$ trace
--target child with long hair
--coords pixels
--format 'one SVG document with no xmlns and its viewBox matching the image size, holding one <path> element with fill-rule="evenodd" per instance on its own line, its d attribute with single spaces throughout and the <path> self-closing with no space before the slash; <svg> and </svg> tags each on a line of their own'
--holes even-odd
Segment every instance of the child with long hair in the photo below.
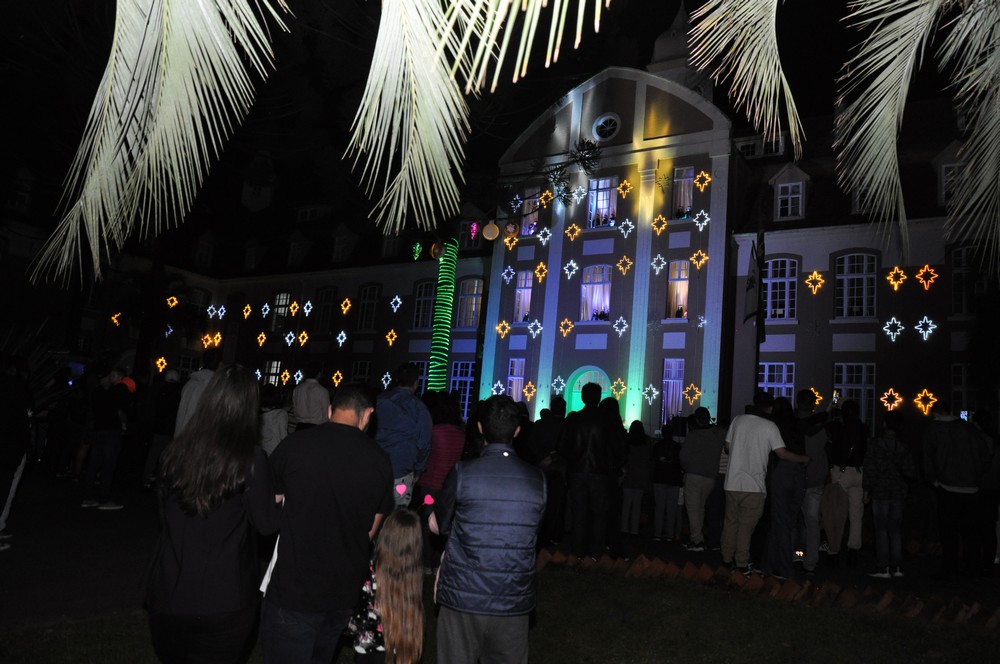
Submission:
<svg viewBox="0 0 1000 664">
<path fill-rule="evenodd" d="M 422 534 L 419 514 L 408 509 L 396 509 L 385 519 L 376 541 L 371 575 L 363 587 L 361 605 L 348 626 L 355 639 L 356 662 L 372 664 L 414 664 L 419 661 L 422 653 L 424 624 L 423 592 Z"/>
</svg>

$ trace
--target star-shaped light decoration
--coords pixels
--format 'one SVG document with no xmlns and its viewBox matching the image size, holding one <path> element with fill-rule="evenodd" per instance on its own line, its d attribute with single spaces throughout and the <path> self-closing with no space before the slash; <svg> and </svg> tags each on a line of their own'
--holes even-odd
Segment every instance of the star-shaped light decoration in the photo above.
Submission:
<svg viewBox="0 0 1000 664">
<path fill-rule="evenodd" d="M 610 388 L 612 393 L 616 400 L 620 400 L 621 396 L 625 394 L 627 387 L 623 380 L 619 376 L 612 384 Z"/>
<path fill-rule="evenodd" d="M 497 332 L 501 339 L 504 339 L 511 330 L 512 329 L 510 325 L 506 320 L 502 320 L 495 328 Z"/>
<path fill-rule="evenodd" d="M 304 375 L 301 370 L 297 370 L 293 376 L 296 385 L 297 385 L 301 382 L 304 377 Z"/>
<path fill-rule="evenodd" d="M 703 193 L 705 189 L 712 180 L 711 176 L 707 172 L 703 170 L 694 178 L 693 184 L 700 190 L 698 191 Z"/>
<path fill-rule="evenodd" d="M 930 286 L 938 277 L 937 273 L 927 264 L 917 272 L 916 277 L 917 281 L 922 285 L 925 291 L 929 290 Z"/>
<path fill-rule="evenodd" d="M 291 378 L 290 372 L 286 369 L 280 374 L 280 379 L 283 385 L 287 384 L 287 383 Z"/>
<path fill-rule="evenodd" d="M 397 340 L 398 336 L 394 329 L 390 329 L 390 331 L 384 336 L 390 348 L 394 343 Z"/>
<path fill-rule="evenodd" d="M 583 186 L 578 185 L 571 190 L 571 194 L 572 200 L 574 204 L 578 204 L 587 197 L 587 191 Z"/>
<path fill-rule="evenodd" d="M 265 302 L 261 309 L 261 313 L 263 318 L 266 318 L 267 316 L 270 312 L 270 308 L 269 304 Z"/>
<path fill-rule="evenodd" d="M 700 270 L 702 266 L 706 263 L 709 257 L 703 250 L 699 249 L 690 258 L 691 262 L 695 265 L 696 269 Z"/>
<path fill-rule="evenodd" d="M 292 331 L 288 331 L 284 337 L 284 339 L 289 347 L 294 343 L 296 339 L 296 335 Z"/>
<path fill-rule="evenodd" d="M 540 262 L 535 268 L 534 273 L 539 283 L 543 281 L 548 272 L 547 267 L 544 262 Z"/>
<path fill-rule="evenodd" d="M 255 375 L 258 381 L 262 380 L 262 374 L 259 368 L 255 370 Z"/>
<path fill-rule="evenodd" d="M 542 246 L 547 246 L 547 242 L 551 239 L 552 235 L 551 230 L 547 227 L 543 227 L 538 231 L 537 236 Z"/>
<path fill-rule="evenodd" d="M 391 383 L 392 379 L 391 374 L 387 371 L 380 380 L 382 384 L 384 389 L 388 389 L 388 387 Z"/>
<path fill-rule="evenodd" d="M 166 329 L 164 334 L 165 338 L 167 338 L 172 334 L 174 330 L 170 324 L 167 324 Z"/>
<path fill-rule="evenodd" d="M 643 396 L 647 401 L 650 406 L 652 406 L 655 400 L 659 395 L 659 391 L 651 382 L 643 391 Z"/>
<path fill-rule="evenodd" d="M 499 396 L 505 394 L 505 389 L 501 381 L 498 380 L 491 388 L 491 394 L 494 396 Z"/>
<path fill-rule="evenodd" d="M 567 316 L 559 325 L 559 329 L 565 339 L 572 330 L 574 325 Z"/>
<path fill-rule="evenodd" d="M 629 220 L 628 218 L 618 226 L 620 232 L 626 239 L 635 228 L 634 223 Z"/>
<path fill-rule="evenodd" d="M 560 395 L 566 386 L 566 382 L 561 376 L 557 376 L 553 381 L 551 385 L 556 395 Z"/>
<path fill-rule="evenodd" d="M 631 183 L 626 179 L 619 184 L 617 189 L 619 193 L 623 199 L 627 198 L 628 193 L 632 191 L 633 187 Z"/>
<path fill-rule="evenodd" d="M 222 335 L 221 332 L 216 332 L 212 339 L 214 347 L 218 347 L 221 343 L 222 339 Z"/>
<path fill-rule="evenodd" d="M 510 202 L 511 211 L 515 213 L 522 207 L 523 201 L 520 196 L 516 194 Z"/>
<path fill-rule="evenodd" d="M 178 302 L 178 298 L 174 296 L 169 296 L 166 301 L 168 308 L 173 308 L 177 306 Z"/>
<path fill-rule="evenodd" d="M 210 319 L 214 318 L 217 313 L 217 311 L 216 307 L 212 304 L 210 304 L 206 310 L 207 314 Z"/>
<path fill-rule="evenodd" d="M 695 401 L 699 399 L 702 394 L 701 390 L 693 383 L 683 389 L 682 393 L 690 405 L 694 405 Z"/>
<path fill-rule="evenodd" d="M 294 318 L 300 309 L 300 306 L 297 301 L 293 301 L 289 306 L 289 311 Z"/>
<path fill-rule="evenodd" d="M 119 320 L 122 314 L 122 312 L 118 312 L 118 313 L 112 315 L 110 318 L 113 323 L 116 327 L 120 326 L 120 320 Z"/>
<path fill-rule="evenodd" d="M 340 370 L 336 370 L 334 374 L 332 375 L 331 380 L 335 387 L 339 387 L 339 385 L 343 379 L 343 375 Z"/>
<path fill-rule="evenodd" d="M 314 307 L 311 302 L 307 300 L 304 304 L 302 309 L 305 316 L 308 317 L 311 313 Z"/>
<path fill-rule="evenodd" d="M 342 329 L 337 336 L 336 339 L 338 342 L 338 347 L 342 347 L 345 342 L 346 342 L 347 338 L 346 332 Z"/>
<path fill-rule="evenodd" d="M 340 306 L 343 315 L 347 314 L 351 308 L 351 302 L 349 298 L 345 298 L 342 302 Z"/>
<path fill-rule="evenodd" d="M 159 373 L 162 373 L 168 365 L 165 357 L 160 356 L 155 362 L 155 365 Z"/>
<path fill-rule="evenodd" d="M 694 223 L 700 232 L 703 231 L 704 227 L 710 222 L 710 218 L 708 214 L 705 210 L 700 210 L 693 218 Z"/>
<path fill-rule="evenodd" d="M 885 325 L 883 329 L 893 342 L 895 341 L 897 336 L 904 330 L 904 325 L 893 316 Z"/>
<path fill-rule="evenodd" d="M 550 190 L 546 189 L 539 197 L 539 202 L 543 208 L 547 208 L 547 205 L 554 199 L 554 195 Z"/>
<path fill-rule="evenodd" d="M 223 304 L 218 309 L 218 316 L 219 320 L 223 319 L 226 313 L 226 308 Z"/>
<path fill-rule="evenodd" d="M 928 415 L 933 406 L 938 400 L 934 395 L 925 388 L 917 396 L 914 400 L 915 403 L 925 416 Z"/>
<path fill-rule="evenodd" d="M 930 335 L 937 327 L 937 325 L 925 315 L 914 328 L 922 335 L 923 340 L 926 341 Z"/>
<path fill-rule="evenodd" d="M 822 395 L 813 387 L 809 388 L 812 393 L 814 397 L 814 406 L 819 404 L 823 399 Z"/>
<path fill-rule="evenodd" d="M 623 316 L 619 316 L 619 318 L 614 322 L 613 328 L 618 334 L 620 338 L 629 326 L 627 322 Z"/>
<path fill-rule="evenodd" d="M 300 345 L 300 347 L 305 345 L 309 339 L 308 333 L 304 330 L 298 335 L 297 339 Z"/>
<path fill-rule="evenodd" d="M 880 400 L 888 411 L 892 411 L 902 404 L 903 400 L 902 396 L 895 392 L 891 387 L 881 396 Z"/>
<path fill-rule="evenodd" d="M 522 392 L 529 403 L 537 391 L 533 383 L 529 380 L 528 382 L 522 390 Z"/>
<path fill-rule="evenodd" d="M 244 320 L 245 319 L 246 320 L 252 313 L 252 307 L 248 304 L 247 303 L 243 309 Z"/>
<path fill-rule="evenodd" d="M 814 270 L 805 280 L 804 282 L 810 289 L 814 296 L 826 281 L 819 272 Z"/>
<path fill-rule="evenodd" d="M 470 235 L 470 239 L 474 240 L 478 234 L 479 230 L 479 226 L 478 222 L 473 221 L 470 225 L 469 230 Z"/>
<path fill-rule="evenodd" d="M 654 218 L 651 226 L 657 236 L 660 236 L 663 231 L 667 228 L 668 222 L 665 216 L 661 214 Z"/>
<path fill-rule="evenodd" d="M 892 287 L 894 291 L 897 291 L 902 284 L 907 278 L 906 274 L 896 265 L 886 278 Z"/>
<path fill-rule="evenodd" d="M 704 315 L 699 315 L 698 318 L 698 328 L 704 328 L 707 324 L 707 320 Z"/>
<path fill-rule="evenodd" d="M 212 345 L 212 338 L 210 334 L 206 334 L 201 337 L 201 341 L 203 345 L 203 348 L 207 348 Z"/>
<path fill-rule="evenodd" d="M 667 261 L 658 253 L 651 262 L 651 266 L 654 270 L 657 275 L 666 267 Z"/>
<path fill-rule="evenodd" d="M 579 269 L 577 264 L 574 260 L 570 260 L 564 266 L 563 270 L 569 280 Z"/>
<path fill-rule="evenodd" d="M 398 294 L 393 297 L 389 304 L 391 308 L 394 313 L 397 312 L 402 303 L 402 300 Z"/>
<path fill-rule="evenodd" d="M 570 241 L 575 241 L 581 232 L 581 228 L 577 224 L 572 224 L 566 228 L 564 232 Z"/>
<path fill-rule="evenodd" d="M 504 237 L 504 243 L 508 250 L 512 251 L 519 241 L 517 236 L 513 235 Z"/>
<path fill-rule="evenodd" d="M 617 264 L 617 267 L 621 273 L 621 274 L 626 275 L 628 271 L 634 264 L 632 260 L 626 256 L 623 256 Z"/>
<path fill-rule="evenodd" d="M 266 335 L 262 330 L 257 337 L 257 341 L 260 348 L 261 347 L 263 346 L 267 339 Z"/>
<path fill-rule="evenodd" d="M 411 246 L 412 257 L 414 261 L 419 260 L 423 249 L 421 243 L 417 242 Z"/>
<path fill-rule="evenodd" d="M 538 333 L 539 335 L 543 329 L 543 327 L 538 319 L 535 319 L 529 324 L 527 328 L 533 339 L 537 337 Z"/>
</svg>

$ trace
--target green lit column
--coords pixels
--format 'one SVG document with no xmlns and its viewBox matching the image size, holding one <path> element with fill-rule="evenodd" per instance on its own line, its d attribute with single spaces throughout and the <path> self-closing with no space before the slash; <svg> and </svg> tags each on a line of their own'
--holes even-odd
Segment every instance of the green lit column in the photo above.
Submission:
<svg viewBox="0 0 1000 664">
<path fill-rule="evenodd" d="M 444 242 L 444 251 L 439 260 L 438 274 L 433 319 L 431 349 L 428 367 L 427 386 L 430 391 L 446 391 L 453 315 L 453 307 L 457 267 L 458 242 L 453 238 Z"/>
<path fill-rule="evenodd" d="M 636 221 L 635 281 L 629 326 L 627 331 L 629 347 L 627 389 L 624 399 L 624 411 L 625 421 L 639 420 L 655 427 L 659 421 L 647 421 L 642 416 L 644 404 L 643 389 L 650 380 L 647 375 L 647 326 L 650 316 L 649 292 L 650 288 L 650 268 L 653 230 L 651 224 L 653 217 L 654 201 L 655 169 L 640 169 L 639 217 Z"/>
</svg>

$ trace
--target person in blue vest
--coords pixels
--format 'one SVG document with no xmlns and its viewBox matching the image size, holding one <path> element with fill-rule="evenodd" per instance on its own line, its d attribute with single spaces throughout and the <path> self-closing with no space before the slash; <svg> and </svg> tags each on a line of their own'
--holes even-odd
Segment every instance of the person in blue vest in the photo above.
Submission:
<svg viewBox="0 0 1000 664">
<path fill-rule="evenodd" d="M 482 403 L 478 424 L 487 444 L 478 459 L 458 463 L 447 478 L 430 517 L 432 530 L 448 538 L 440 569 L 435 596 L 440 609 L 437 625 L 437 661 L 442 662 L 527 662 L 529 616 L 536 604 L 535 556 L 537 535 L 546 505 L 546 488 L 543 471 L 517 458 L 511 443 L 519 430 L 517 406 L 508 396 L 495 396 Z"/>
</svg>

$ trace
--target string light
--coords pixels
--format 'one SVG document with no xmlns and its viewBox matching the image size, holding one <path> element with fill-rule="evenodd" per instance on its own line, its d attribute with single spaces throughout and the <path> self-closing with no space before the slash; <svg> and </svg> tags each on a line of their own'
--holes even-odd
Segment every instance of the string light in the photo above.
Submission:
<svg viewBox="0 0 1000 664">
<path fill-rule="evenodd" d="M 627 390 L 627 387 L 623 380 L 619 377 L 612 384 L 610 389 L 614 397 L 618 400 L 624 395 Z"/>
<path fill-rule="evenodd" d="M 658 253 L 651 262 L 651 266 L 654 270 L 655 274 L 659 275 L 662 270 L 666 267 L 667 261 Z"/>
<path fill-rule="evenodd" d="M 557 376 L 553 381 L 551 385 L 556 395 L 561 395 L 566 386 L 566 382 L 561 376 Z"/>
<path fill-rule="evenodd" d="M 570 241 L 575 241 L 582 231 L 580 227 L 576 224 L 572 224 L 566 228 L 564 232 Z"/>
<path fill-rule="evenodd" d="M 243 310 L 244 319 L 246 320 L 252 313 L 252 309 L 250 305 L 246 304 Z"/>
<path fill-rule="evenodd" d="M 536 388 L 533 383 L 529 380 L 526 386 L 522 389 L 522 393 L 523 393 L 527 401 L 530 402 L 532 398 L 537 392 Z"/>
<path fill-rule="evenodd" d="M 501 339 L 504 339 L 511 329 L 510 323 L 509 325 L 506 320 L 502 320 L 495 328 L 497 332 Z"/>
<path fill-rule="evenodd" d="M 921 334 L 924 341 L 926 341 L 930 335 L 938 326 L 925 315 L 914 328 Z"/>
<path fill-rule="evenodd" d="M 260 348 L 261 347 L 263 346 L 267 339 L 266 335 L 262 330 L 257 337 L 257 341 Z"/>
<path fill-rule="evenodd" d="M 567 316 L 559 325 L 559 329 L 565 339 L 572 330 L 574 325 Z"/>
<path fill-rule="evenodd" d="M 222 335 L 221 332 L 216 332 L 212 340 L 215 347 L 218 347 L 221 343 L 222 339 Z"/>
<path fill-rule="evenodd" d="M 708 214 L 705 210 L 701 210 L 694 216 L 693 221 L 699 231 L 702 232 L 705 226 L 709 223 L 710 219 Z"/>
<path fill-rule="evenodd" d="M 479 231 L 479 226 L 477 222 L 473 221 L 470 225 L 469 229 L 470 235 L 470 239 L 474 241 Z"/>
<path fill-rule="evenodd" d="M 662 232 L 666 229 L 668 225 L 668 221 L 664 215 L 661 214 L 654 218 L 652 224 L 652 228 L 655 232 L 657 236 L 660 236 Z"/>
<path fill-rule="evenodd" d="M 907 278 L 906 274 L 896 265 L 886 278 L 892 287 L 894 291 L 898 291 L 899 287 Z"/>
<path fill-rule="evenodd" d="M 916 279 L 923 287 L 926 292 L 930 287 L 938 277 L 937 273 L 927 264 L 916 274 Z"/>
<path fill-rule="evenodd" d="M 203 344 L 203 348 L 207 349 L 212 343 L 212 337 L 208 334 L 206 334 L 201 337 L 201 341 Z"/>
<path fill-rule="evenodd" d="M 527 328 L 533 339 L 543 330 L 543 328 L 539 321 L 536 319 L 530 323 Z"/>
<path fill-rule="evenodd" d="M 707 261 L 709 257 L 703 250 L 699 249 L 695 254 L 691 256 L 691 262 L 695 265 L 696 269 L 700 269 Z"/>
<path fill-rule="evenodd" d="M 166 358 L 161 356 L 155 361 L 155 365 L 159 373 L 162 373 L 168 365 Z"/>
<path fill-rule="evenodd" d="M 336 339 L 338 342 L 338 347 L 342 347 L 345 342 L 346 342 L 347 338 L 346 332 L 342 329 L 337 336 Z"/>
<path fill-rule="evenodd" d="M 892 411 L 902 404 L 903 400 L 902 396 L 897 393 L 890 387 L 882 396 L 880 399 L 887 411 Z"/>
<path fill-rule="evenodd" d="M 618 226 L 619 230 L 623 236 L 626 240 L 629 235 L 635 228 L 634 223 L 627 219 Z"/>
<path fill-rule="evenodd" d="M 383 389 L 388 389 L 389 385 L 391 384 L 392 378 L 388 371 L 381 377 L 381 382 L 383 385 Z"/>
<path fill-rule="evenodd" d="M 703 193 L 705 189 L 712 180 L 711 176 L 707 172 L 703 170 L 696 176 L 693 182 L 694 186 L 698 187 L 699 192 Z"/>
<path fill-rule="evenodd" d="M 927 416 L 933 406 L 938 400 L 934 395 L 925 388 L 917 396 L 914 400 L 914 402 L 922 412 L 923 415 Z"/>
<path fill-rule="evenodd" d="M 894 317 L 892 317 L 885 325 L 883 329 L 893 342 L 895 341 L 897 336 L 905 329 L 901 322 Z"/>
<path fill-rule="evenodd" d="M 303 330 L 300 333 L 297 338 L 300 345 L 300 347 L 306 345 L 309 339 L 307 332 Z"/>
<path fill-rule="evenodd" d="M 701 390 L 693 383 L 682 390 L 682 393 L 690 405 L 694 405 L 695 401 L 699 399 L 702 394 Z"/>
<path fill-rule="evenodd" d="M 554 199 L 554 196 L 550 190 L 546 189 L 539 197 L 539 201 L 543 208 L 543 209 L 547 209 L 547 205 Z"/>
<path fill-rule="evenodd" d="M 342 302 L 340 306 L 343 315 L 347 314 L 351 308 L 351 302 L 349 298 L 345 298 Z"/>
<path fill-rule="evenodd" d="M 814 296 L 826 281 L 819 272 L 814 270 L 805 280 L 805 284 L 809 287 Z"/>
<path fill-rule="evenodd" d="M 563 269 L 563 270 L 569 280 L 579 269 L 577 263 L 573 260 L 569 260 L 566 264 Z"/>
<path fill-rule="evenodd" d="M 544 262 L 540 262 L 535 268 L 534 273 L 539 283 L 543 281 L 548 272 L 547 267 Z"/>
<path fill-rule="evenodd" d="M 613 329 L 617 332 L 620 339 L 624 332 L 629 326 L 627 322 L 622 315 L 620 316 L 613 325 Z"/>
<path fill-rule="evenodd" d="M 339 387 L 339 385 L 343 379 L 343 375 L 340 370 L 336 370 L 334 374 L 332 375 L 331 380 L 335 387 Z"/>
<path fill-rule="evenodd" d="M 117 313 L 112 315 L 110 318 L 113 323 L 116 327 L 120 327 L 120 323 L 119 319 L 123 313 L 119 312 Z"/>
<path fill-rule="evenodd" d="M 394 329 L 390 329 L 390 330 L 385 336 L 386 341 L 387 341 L 390 348 L 394 343 L 397 340 L 398 336 Z"/>
<path fill-rule="evenodd" d="M 499 396 L 505 394 L 505 389 L 502 383 L 498 380 L 491 388 L 491 394 L 494 396 Z"/>
<path fill-rule="evenodd" d="M 650 406 L 652 406 L 655 400 L 659 395 L 659 391 L 652 383 L 645 388 L 644 387 L 643 394 L 644 398 L 645 398 Z"/>
<path fill-rule="evenodd" d="M 542 246 L 547 246 L 547 242 L 551 239 L 552 235 L 551 231 L 548 227 L 544 227 L 536 234 Z"/>
<path fill-rule="evenodd" d="M 178 302 L 178 298 L 174 296 L 169 296 L 166 301 L 168 308 L 173 308 L 177 306 Z"/>
<path fill-rule="evenodd" d="M 619 193 L 623 199 L 627 198 L 628 193 L 632 191 L 633 187 L 631 183 L 626 179 L 619 184 L 617 189 Z"/>
<path fill-rule="evenodd" d="M 412 256 L 413 260 L 415 261 L 419 259 L 423 250 L 422 246 L 419 242 L 415 242 L 411 248 Z"/>
<path fill-rule="evenodd" d="M 436 293 L 434 307 L 431 346 L 426 383 L 429 390 L 442 391 L 447 389 L 449 351 L 451 347 L 451 334 L 454 306 L 453 308 L 458 259 L 458 242 L 453 237 L 444 243 L 444 250 L 439 260 Z"/>
<path fill-rule="evenodd" d="M 634 264 L 632 260 L 626 256 L 624 256 L 617 262 L 617 267 L 623 276 L 627 274 L 628 271 Z"/>
</svg>

